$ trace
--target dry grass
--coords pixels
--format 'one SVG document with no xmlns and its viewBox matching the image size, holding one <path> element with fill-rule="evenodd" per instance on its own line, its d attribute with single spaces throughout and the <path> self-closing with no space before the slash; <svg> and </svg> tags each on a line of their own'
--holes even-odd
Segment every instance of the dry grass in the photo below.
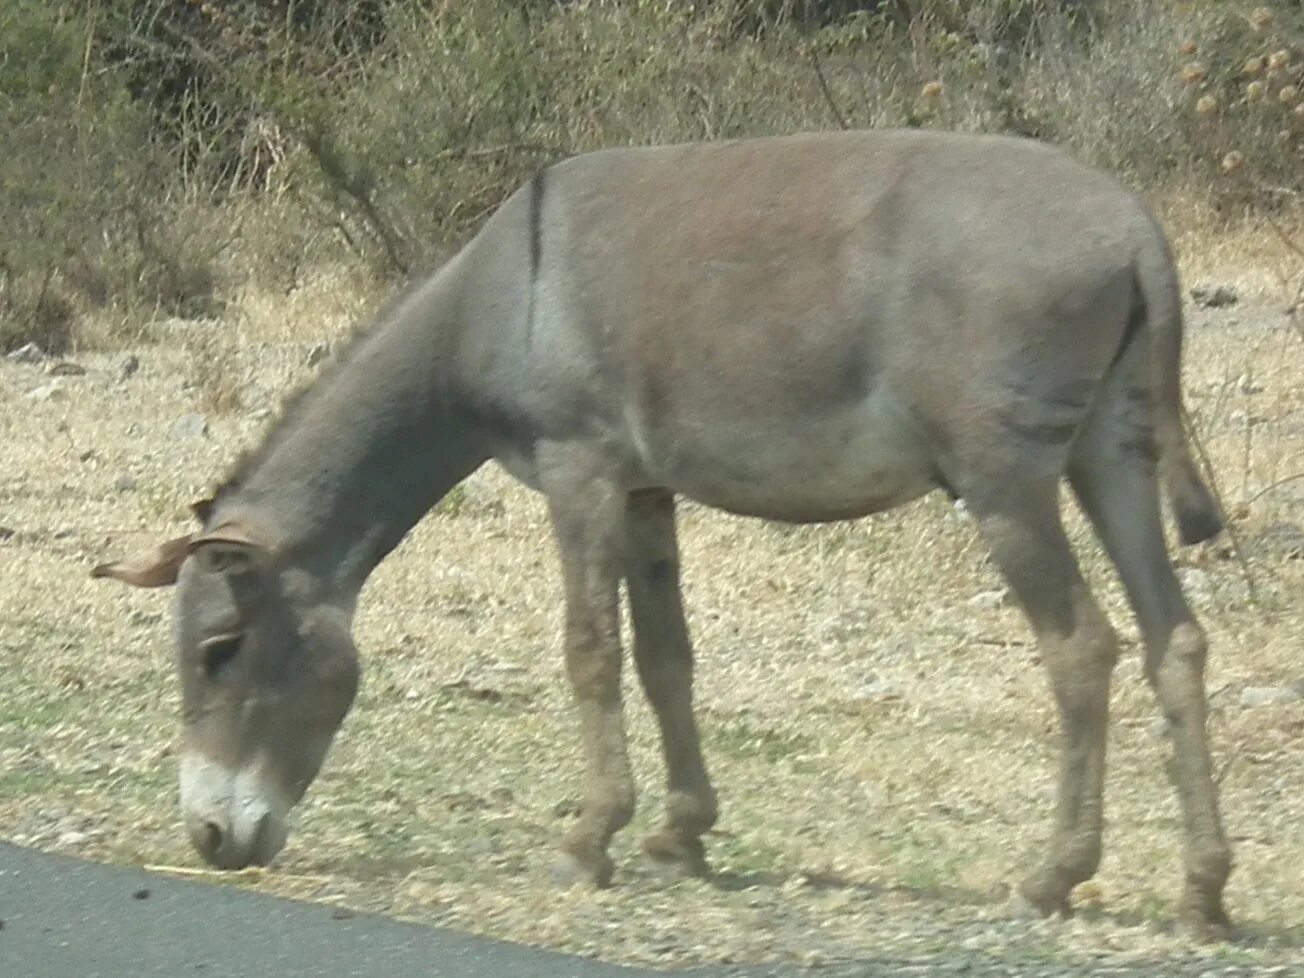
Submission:
<svg viewBox="0 0 1304 978">
<path fill-rule="evenodd" d="M 1084 923 L 1006 926 L 1001 898 L 1043 844 L 1051 808 L 1056 720 L 1025 624 L 1012 606 L 970 599 L 1001 587 L 970 527 L 939 497 L 857 524 L 794 530 L 685 507 L 682 522 L 688 604 L 700 654 L 699 695 L 708 754 L 723 798 L 724 818 L 710 845 L 719 880 L 664 884 L 636 860 L 636 836 L 658 817 L 660 759 L 649 712 L 636 695 L 629 698 L 635 762 L 645 791 L 638 823 L 617 841 L 618 887 L 602 893 L 552 891 L 544 870 L 577 792 L 578 744 L 558 655 L 559 584 L 541 501 L 493 469 L 475 476 L 452 506 L 422 524 L 368 585 L 357 629 L 368 662 L 363 694 L 323 775 L 305 803 L 292 843 L 273 870 L 228 877 L 234 885 L 373 909 L 537 944 L 638 961 L 810 960 L 896 949 L 1012 948 L 1022 955 L 1178 953 L 1182 944 L 1163 930 L 1179 881 L 1179 819 L 1122 595 L 1076 514 L 1071 525 L 1086 567 L 1129 644 L 1115 686 L 1106 860 L 1098 879 L 1078 892 Z M 314 293 L 283 301 L 247 296 L 235 360 L 242 411 L 213 416 L 211 439 L 176 440 L 167 433 L 174 417 L 201 408 L 204 391 L 184 384 L 194 360 L 183 343 L 145 348 L 139 375 L 120 383 L 114 356 L 86 357 L 89 375 L 65 379 L 65 397 L 35 407 L 25 393 L 47 379 L 32 369 L 0 364 L 0 505 L 2 586 L 0 590 L 0 837 L 119 862 L 198 868 L 179 828 L 170 748 L 178 722 L 166 627 L 167 596 L 90 582 L 89 563 L 185 527 L 186 505 L 262 427 L 251 415 L 305 375 L 308 342 L 339 331 L 351 302 L 327 283 Z M 1280 482 L 1304 471 L 1304 339 L 1292 331 L 1273 302 L 1192 316 L 1187 396 L 1250 558 L 1243 567 L 1221 542 L 1181 554 L 1182 564 L 1208 575 L 1199 610 L 1212 635 L 1213 742 L 1238 859 L 1228 901 L 1249 938 L 1217 954 L 1271 963 L 1298 961 L 1304 947 L 1304 832 L 1295 805 L 1304 786 L 1304 705 L 1241 709 L 1240 688 L 1300 680 L 1298 638 L 1304 628 L 1304 562 L 1253 545 L 1273 522 L 1304 522 L 1304 481 Z M 1180 236 L 1195 276 L 1259 283 L 1260 272 L 1215 267 L 1210 256 L 1245 256 L 1246 241 L 1208 245 Z M 864 701 L 856 693 L 871 680 L 899 684 L 900 698 Z"/>
</svg>

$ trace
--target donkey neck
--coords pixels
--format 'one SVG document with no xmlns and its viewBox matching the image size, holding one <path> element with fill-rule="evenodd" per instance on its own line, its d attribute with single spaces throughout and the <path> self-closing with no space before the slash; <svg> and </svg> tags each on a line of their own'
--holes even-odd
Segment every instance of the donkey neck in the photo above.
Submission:
<svg viewBox="0 0 1304 978">
<path fill-rule="evenodd" d="M 341 593 L 354 594 L 374 568 L 448 491 L 483 463 L 488 455 L 459 400 L 452 370 L 460 324 L 453 277 L 441 275 L 399 301 L 391 313 L 350 345 L 330 372 L 308 388 L 271 430 L 260 447 L 218 495 L 209 523 L 242 518 L 269 534 L 285 559 Z"/>
</svg>

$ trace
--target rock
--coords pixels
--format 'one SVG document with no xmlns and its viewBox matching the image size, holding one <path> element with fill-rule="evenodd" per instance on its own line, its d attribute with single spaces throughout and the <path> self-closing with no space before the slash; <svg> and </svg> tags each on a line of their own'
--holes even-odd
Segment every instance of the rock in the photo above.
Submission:
<svg viewBox="0 0 1304 978">
<path fill-rule="evenodd" d="M 1251 373 L 1245 373 L 1237 380 L 1237 387 L 1240 393 L 1246 395 L 1255 395 L 1263 392 L 1265 389 L 1264 385 L 1256 382 Z"/>
<path fill-rule="evenodd" d="M 36 388 L 28 394 L 28 398 L 33 401 L 40 402 L 44 402 L 52 400 L 61 399 L 64 395 L 63 385 L 59 381 L 55 381 Z"/>
<path fill-rule="evenodd" d="M 1191 289 L 1191 297 L 1197 306 L 1204 308 L 1222 308 L 1234 305 L 1239 301 L 1239 295 L 1232 286 L 1224 284 L 1205 284 Z"/>
<path fill-rule="evenodd" d="M 976 593 L 965 601 L 968 606 L 975 609 L 993 609 L 1011 604 L 1011 596 L 1008 589 L 995 589 Z"/>
<path fill-rule="evenodd" d="M 328 343 L 324 342 L 318 342 L 313 345 L 308 352 L 305 359 L 305 363 L 307 367 L 311 368 L 316 366 L 325 360 L 330 354 L 330 347 Z"/>
<path fill-rule="evenodd" d="M 1212 579 L 1209 573 L 1199 568 L 1185 567 L 1178 570 L 1177 575 L 1184 591 L 1189 600 L 1196 604 L 1205 605 L 1209 604 L 1213 597 L 1213 590 Z"/>
<path fill-rule="evenodd" d="M 46 360 L 46 355 L 36 343 L 30 342 L 10 352 L 6 359 L 13 363 L 32 365 L 38 364 Z"/>
<path fill-rule="evenodd" d="M 1240 706 L 1247 708 L 1254 708 L 1292 703 L 1304 699 L 1304 689 L 1300 688 L 1304 683 L 1293 686 L 1271 687 L 1247 687 L 1242 690 L 1240 697 Z"/>
<path fill-rule="evenodd" d="M 61 833 L 58 837 L 55 844 L 57 848 L 62 848 L 71 847 L 83 844 L 90 838 L 88 834 L 84 832 L 73 830 L 69 830 Z"/>
<path fill-rule="evenodd" d="M 134 476 L 124 474 L 116 478 L 113 485 L 115 491 L 120 492 L 131 492 L 137 490 L 139 485 L 137 480 Z"/>
<path fill-rule="evenodd" d="M 851 699 L 855 702 L 870 702 L 898 700 L 905 698 L 905 687 L 900 683 L 889 680 L 873 680 L 864 684 L 852 693 Z"/>
<path fill-rule="evenodd" d="M 45 373 L 51 376 L 61 377 L 64 376 L 80 376 L 86 374 L 86 368 L 72 361 L 64 360 L 50 362 L 45 368 Z"/>
<path fill-rule="evenodd" d="M 1162 740 L 1168 737 L 1171 731 L 1171 725 L 1166 717 L 1160 716 L 1151 721 L 1146 727 L 1145 731 L 1147 738 L 1156 741 Z"/>
<path fill-rule="evenodd" d="M 175 438 L 198 438 L 207 437 L 209 433 L 209 424 L 207 418 L 201 413 L 188 413 L 175 420 L 170 429 L 170 434 Z"/>
<path fill-rule="evenodd" d="M 119 381 L 124 381 L 129 379 L 137 373 L 140 367 L 140 360 L 138 356 L 134 354 L 129 354 L 121 360 L 118 369 L 118 377 Z"/>
</svg>

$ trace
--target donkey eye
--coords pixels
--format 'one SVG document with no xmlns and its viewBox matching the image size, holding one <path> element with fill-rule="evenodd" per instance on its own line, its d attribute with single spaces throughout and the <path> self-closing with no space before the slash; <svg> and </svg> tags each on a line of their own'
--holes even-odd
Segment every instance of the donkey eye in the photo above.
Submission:
<svg viewBox="0 0 1304 978">
<path fill-rule="evenodd" d="M 200 644 L 203 668 L 206 676 L 211 679 L 218 678 L 222 672 L 236 657 L 244 638 L 242 632 L 207 639 Z"/>
</svg>

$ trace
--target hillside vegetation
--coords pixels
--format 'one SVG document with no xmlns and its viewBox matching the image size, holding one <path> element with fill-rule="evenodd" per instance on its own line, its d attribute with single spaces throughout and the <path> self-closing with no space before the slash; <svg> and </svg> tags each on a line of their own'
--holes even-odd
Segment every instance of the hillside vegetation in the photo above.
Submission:
<svg viewBox="0 0 1304 978">
<path fill-rule="evenodd" d="M 351 267 L 379 286 L 432 263 L 538 166 L 593 147 L 856 126 L 908 125 L 1022 133 L 1064 144 L 1152 193 L 1194 192 L 1217 221 L 1298 213 L 1304 145 L 1304 12 L 1297 3 L 1258 8 L 1239 3 L 1027 0 L 422 0 L 8 0 L 0 14 L 0 118 L 5 148 L 0 188 L 0 348 L 33 340 L 50 349 L 133 339 L 150 317 L 218 317 L 249 289 L 290 294 L 323 267 Z"/>
</svg>

